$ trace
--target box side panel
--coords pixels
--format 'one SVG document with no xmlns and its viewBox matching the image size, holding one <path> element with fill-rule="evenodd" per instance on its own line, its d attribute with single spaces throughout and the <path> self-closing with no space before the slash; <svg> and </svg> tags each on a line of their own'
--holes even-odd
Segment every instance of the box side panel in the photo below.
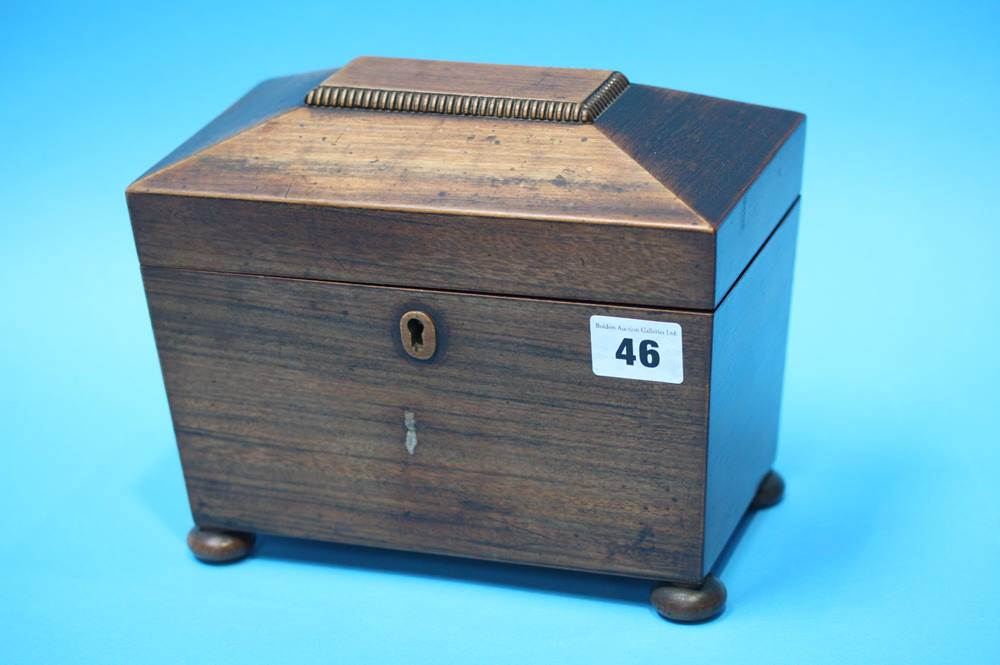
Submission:
<svg viewBox="0 0 1000 665">
<path fill-rule="evenodd" d="M 144 268 L 144 276 L 195 521 L 202 525 L 409 550 L 684 581 L 700 580 L 707 397 L 709 315 L 255 277 Z M 597 314 L 678 323 L 683 329 L 684 383 L 672 384 L 595 376 L 591 369 L 590 316 Z M 401 349 L 399 316 L 415 308 L 429 313 L 438 327 L 438 351 L 429 362 L 413 361 Z"/>
<path fill-rule="evenodd" d="M 796 200 L 801 189 L 806 123 L 803 121 L 774 155 L 724 219 L 717 232 L 717 249 L 715 283 L 715 299 L 717 303 L 722 300 L 774 229 L 775 220 L 780 220 Z"/>
<path fill-rule="evenodd" d="M 704 572 L 710 570 L 748 507 L 759 483 L 773 462 L 776 450 L 794 257 L 800 204 L 796 203 L 717 311 L 713 319 L 711 383 L 705 522 Z"/>
<path fill-rule="evenodd" d="M 307 278 L 371 284 L 628 304 L 713 310 L 714 234 L 696 231 L 669 232 L 652 227 L 393 212 L 297 204 L 131 193 L 128 200 L 141 263 L 150 266 Z"/>
</svg>

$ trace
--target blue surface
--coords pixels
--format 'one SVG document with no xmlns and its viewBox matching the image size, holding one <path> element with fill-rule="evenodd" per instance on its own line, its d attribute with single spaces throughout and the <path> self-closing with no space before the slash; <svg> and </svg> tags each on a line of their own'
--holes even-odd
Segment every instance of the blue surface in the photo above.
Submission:
<svg viewBox="0 0 1000 665">
<path fill-rule="evenodd" d="M 545 1 L 526 4 L 464 2 L 451 8 L 352 2 L 349 7 L 238 3 L 227 9 L 192 3 L 102 7 L 4 3 L 0 11 L 0 279 L 3 301 L 0 337 L 0 663 L 220 662 L 595 663 L 636 662 L 1000 662 L 1000 425 L 997 268 L 1000 134 L 1000 12 L 996 3 L 772 5 L 584 6 Z M 778 468 L 790 484 L 785 504 L 752 520 L 722 574 L 730 593 L 729 610 L 715 623 L 683 628 L 657 620 L 645 603 L 643 582 L 267 538 L 256 559 L 218 569 L 194 563 L 183 543 L 190 521 L 123 198 L 123 187 L 262 78 L 335 65 L 361 53 L 530 64 L 618 67 L 636 81 L 805 111 L 809 116 L 804 197 Z"/>
</svg>

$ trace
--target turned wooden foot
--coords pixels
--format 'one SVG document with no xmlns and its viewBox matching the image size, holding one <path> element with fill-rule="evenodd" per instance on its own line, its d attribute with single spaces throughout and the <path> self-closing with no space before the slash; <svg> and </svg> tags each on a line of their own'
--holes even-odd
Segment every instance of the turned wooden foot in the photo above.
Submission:
<svg viewBox="0 0 1000 665">
<path fill-rule="evenodd" d="M 188 534 L 187 542 L 190 549 L 198 560 L 210 563 L 225 563 L 237 561 L 247 556 L 255 540 L 254 534 L 243 532 L 194 527 Z"/>
<path fill-rule="evenodd" d="M 759 485 L 757 492 L 752 501 L 750 508 L 755 510 L 772 507 L 780 502 L 783 496 L 785 487 L 784 481 L 780 475 L 772 470 L 767 473 Z"/>
<path fill-rule="evenodd" d="M 719 579 L 713 575 L 708 575 L 700 587 L 688 587 L 667 583 L 660 584 L 653 588 L 650 597 L 650 602 L 661 616 L 671 621 L 685 623 L 706 621 L 717 616 L 723 611 L 727 595 L 725 587 Z"/>
</svg>

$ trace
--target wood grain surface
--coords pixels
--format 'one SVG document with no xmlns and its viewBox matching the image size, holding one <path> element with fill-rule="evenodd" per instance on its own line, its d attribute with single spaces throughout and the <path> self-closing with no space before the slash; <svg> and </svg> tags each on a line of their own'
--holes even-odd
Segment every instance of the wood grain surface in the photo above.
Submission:
<svg viewBox="0 0 1000 665">
<path fill-rule="evenodd" d="M 533 296 L 599 302 L 711 309 L 713 250 L 710 234 L 691 232 L 672 235 L 652 227 L 611 225 L 408 213 L 280 203 L 131 193 L 127 199 L 142 265 L 310 278 L 398 286 L 417 286 L 444 290 Z"/>
<path fill-rule="evenodd" d="M 363 56 L 354 59 L 323 81 L 322 85 L 399 90 L 418 90 L 423 92 L 582 102 L 602 84 L 613 72 L 608 70 L 518 66 Z"/>
<path fill-rule="evenodd" d="M 701 581 L 710 315 L 693 313 L 592 306 L 580 304 L 146 268 L 143 272 L 193 513 L 198 526 L 267 533 L 690 582 Z M 677 322 L 683 327 L 685 383 L 678 385 L 597 377 L 591 372 L 589 317 L 594 314 Z M 398 321 L 410 309 L 429 313 L 438 328 L 438 350 L 431 361 L 412 360 L 402 349 Z M 412 428 L 417 440 L 410 454 L 406 435 Z"/>
</svg>

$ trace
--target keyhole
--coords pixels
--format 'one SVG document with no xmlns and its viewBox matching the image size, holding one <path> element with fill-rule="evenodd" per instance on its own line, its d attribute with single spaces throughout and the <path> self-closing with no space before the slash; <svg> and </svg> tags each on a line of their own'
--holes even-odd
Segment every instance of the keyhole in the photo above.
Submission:
<svg viewBox="0 0 1000 665">
<path fill-rule="evenodd" d="M 414 350 L 419 352 L 423 344 L 423 340 L 424 324 L 415 318 L 411 318 L 407 321 L 407 325 L 410 335 L 410 344 Z"/>
<path fill-rule="evenodd" d="M 427 313 L 416 310 L 405 312 L 399 321 L 399 332 L 402 345 L 407 354 L 418 360 L 428 360 L 435 355 L 437 344 L 437 333 L 435 323 Z"/>
</svg>

